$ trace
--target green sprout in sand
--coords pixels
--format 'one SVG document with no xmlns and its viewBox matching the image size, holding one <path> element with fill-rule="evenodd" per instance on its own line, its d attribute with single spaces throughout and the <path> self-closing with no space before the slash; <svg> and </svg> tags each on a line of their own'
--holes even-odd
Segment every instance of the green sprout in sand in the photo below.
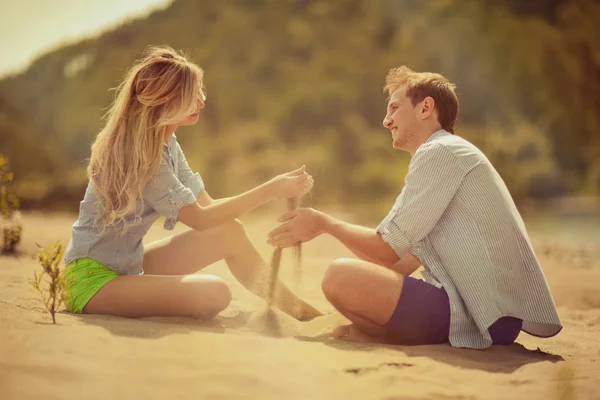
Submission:
<svg viewBox="0 0 600 400">
<path fill-rule="evenodd" d="M 30 282 L 35 289 L 41 294 L 41 298 L 45 306 L 52 316 L 53 323 L 56 323 L 55 314 L 60 305 L 66 301 L 67 297 L 65 289 L 65 283 L 62 276 L 60 266 L 63 256 L 64 250 L 59 240 L 47 248 L 43 248 L 38 245 L 41 249 L 38 260 L 42 267 L 42 271 L 39 275 L 34 271 L 34 277 Z M 46 275 L 47 279 L 43 279 Z"/>
</svg>

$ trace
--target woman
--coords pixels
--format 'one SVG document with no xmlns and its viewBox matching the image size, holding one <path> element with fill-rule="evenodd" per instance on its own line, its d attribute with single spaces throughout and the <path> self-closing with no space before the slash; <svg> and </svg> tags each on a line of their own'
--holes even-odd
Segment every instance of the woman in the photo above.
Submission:
<svg viewBox="0 0 600 400">
<path fill-rule="evenodd" d="M 94 141 L 88 170 L 89 182 L 65 257 L 66 304 L 68 310 L 77 313 L 107 314 L 130 317 L 163 316 L 183 316 L 210 319 L 227 307 L 231 299 L 230 290 L 224 281 L 215 276 L 193 274 L 206 266 L 224 258 L 235 277 L 248 289 L 264 299 L 268 285 L 268 268 L 246 235 L 243 226 L 236 218 L 271 200 L 302 196 L 312 189 L 313 181 L 303 168 L 281 175 L 249 191 L 230 198 L 213 200 L 206 191 L 201 176 L 191 171 L 174 134 L 177 127 L 196 123 L 206 98 L 203 89 L 203 70 L 169 47 L 149 47 L 145 54 L 128 72 L 107 115 L 107 124 Z M 274 297 L 274 306 L 302 321 L 322 314 L 298 298 L 280 283 Z M 145 248 L 141 241 L 150 227 L 161 215 L 165 217 L 164 229 L 172 230 L 178 220 L 193 229 L 150 244 Z"/>
</svg>

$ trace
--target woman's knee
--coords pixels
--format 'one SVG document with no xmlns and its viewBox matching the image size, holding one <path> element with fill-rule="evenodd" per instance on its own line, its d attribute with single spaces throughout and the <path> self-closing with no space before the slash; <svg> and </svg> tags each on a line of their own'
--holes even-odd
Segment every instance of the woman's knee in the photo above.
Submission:
<svg viewBox="0 0 600 400">
<path fill-rule="evenodd" d="M 222 279 L 214 277 L 216 278 L 208 282 L 203 282 L 202 286 L 200 291 L 194 294 L 194 308 L 193 312 L 194 316 L 204 319 L 211 319 L 213 318 L 228 307 L 232 299 L 231 291 L 229 287 Z"/>
<path fill-rule="evenodd" d="M 221 233 L 230 244 L 235 245 L 244 242 L 248 238 L 243 224 L 239 219 L 235 219 L 227 222 L 222 225 L 222 229 Z"/>
<path fill-rule="evenodd" d="M 219 280 L 214 283 L 213 288 L 213 293 L 212 293 L 214 300 L 215 307 L 219 312 L 227 308 L 231 302 L 232 298 L 231 290 L 227 284 L 223 280 Z"/>
<path fill-rule="evenodd" d="M 238 219 L 233 219 L 223 224 L 223 226 L 228 233 L 229 234 L 245 234 L 245 229 L 243 223 Z"/>
</svg>

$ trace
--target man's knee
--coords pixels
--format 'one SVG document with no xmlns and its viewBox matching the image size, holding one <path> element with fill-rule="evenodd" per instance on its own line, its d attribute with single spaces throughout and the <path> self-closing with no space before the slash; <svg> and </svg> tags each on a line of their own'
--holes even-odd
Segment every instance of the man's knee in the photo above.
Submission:
<svg viewBox="0 0 600 400">
<path fill-rule="evenodd" d="M 348 264 L 351 263 L 352 259 L 344 258 L 340 258 L 332 262 L 328 267 L 324 275 L 321 286 L 325 297 L 331 302 L 337 302 L 340 298 L 345 286 L 344 282 L 347 281 L 348 268 Z"/>
</svg>

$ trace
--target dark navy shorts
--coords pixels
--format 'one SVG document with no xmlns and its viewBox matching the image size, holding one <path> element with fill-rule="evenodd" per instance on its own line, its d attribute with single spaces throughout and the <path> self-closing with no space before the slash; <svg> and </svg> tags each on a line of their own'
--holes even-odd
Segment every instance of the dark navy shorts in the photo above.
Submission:
<svg viewBox="0 0 600 400">
<path fill-rule="evenodd" d="M 390 319 L 385 326 L 391 334 L 394 342 L 404 345 L 419 345 L 447 343 L 449 339 L 450 315 L 450 306 L 447 292 L 442 288 L 438 288 L 422 280 L 410 277 L 404 277 L 403 287 L 396 307 Z M 499 319 L 488 328 L 494 344 L 509 344 L 514 342 L 522 329 L 522 320 L 511 317 L 504 317 Z"/>
</svg>

